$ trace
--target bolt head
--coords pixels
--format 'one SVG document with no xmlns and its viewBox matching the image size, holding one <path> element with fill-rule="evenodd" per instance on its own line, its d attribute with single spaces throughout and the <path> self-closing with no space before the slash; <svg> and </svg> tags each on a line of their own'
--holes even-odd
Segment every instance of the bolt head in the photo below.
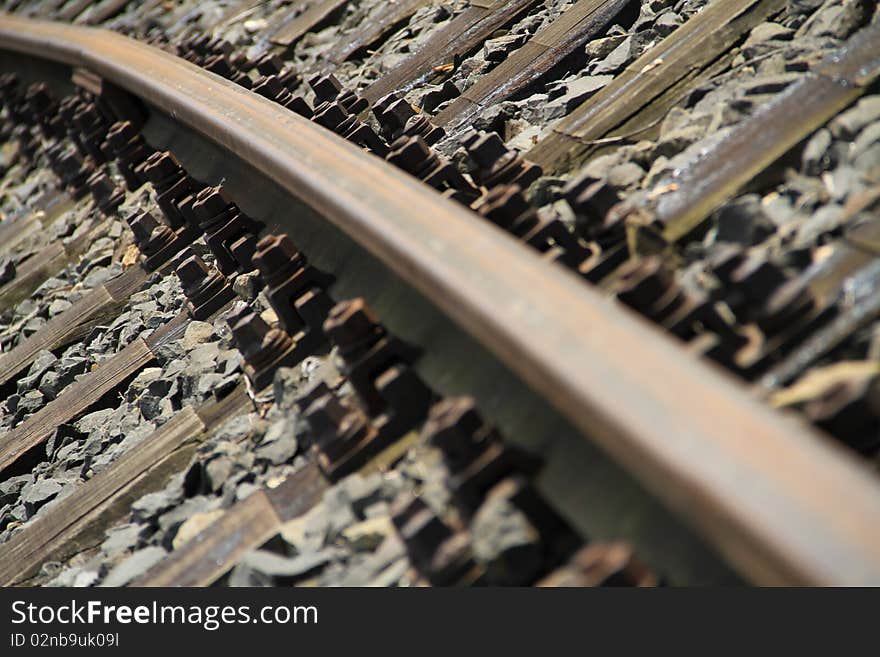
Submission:
<svg viewBox="0 0 880 657">
<path fill-rule="evenodd" d="M 130 121 L 121 121 L 113 124 L 107 135 L 107 139 L 113 149 L 117 152 L 121 151 L 131 142 L 137 138 L 139 134 Z"/>
<path fill-rule="evenodd" d="M 97 170 L 86 180 L 91 192 L 96 199 L 101 200 L 108 198 L 116 191 L 116 186 L 112 179 L 107 174 L 101 170 Z"/>
<path fill-rule="evenodd" d="M 337 396 L 329 392 L 316 400 L 305 410 L 304 417 L 315 435 L 320 436 L 327 432 L 339 430 L 350 411 L 342 405 Z"/>
<path fill-rule="evenodd" d="M 266 278 L 302 260 L 302 255 L 290 238 L 285 235 L 267 235 L 257 245 L 257 250 L 253 258 L 263 277 Z"/>
<path fill-rule="evenodd" d="M 169 151 L 152 153 L 146 161 L 144 167 L 144 174 L 152 184 L 158 185 L 172 177 L 182 173 L 182 168 L 179 163 Z"/>
<path fill-rule="evenodd" d="M 409 102 L 404 99 L 399 99 L 389 104 L 385 110 L 378 118 L 382 124 L 394 130 L 403 129 L 409 120 L 417 114 Z"/>
<path fill-rule="evenodd" d="M 400 168 L 411 173 L 416 172 L 424 166 L 427 160 L 431 159 L 433 153 L 421 137 L 410 137 L 396 140 L 393 145 L 394 149 L 387 157 L 386 159 Z"/>
<path fill-rule="evenodd" d="M 261 57 L 256 61 L 255 65 L 260 74 L 267 76 L 277 75 L 281 73 L 283 69 L 283 65 L 280 59 L 275 55 L 271 53 L 267 53 Z"/>
<path fill-rule="evenodd" d="M 321 110 L 315 116 L 315 121 L 324 127 L 334 130 L 348 118 L 349 114 L 341 104 L 337 102 L 328 102 L 321 106 Z"/>
<path fill-rule="evenodd" d="M 343 88 L 342 84 L 332 75 L 316 75 L 309 79 L 308 83 L 314 92 L 316 97 L 320 101 L 329 101 L 334 99 L 342 92 Z"/>
<path fill-rule="evenodd" d="M 147 211 L 143 211 L 135 214 L 128 218 L 128 222 L 137 243 L 140 244 L 149 241 L 152 236 L 154 230 L 159 226 L 159 222 L 155 219 L 151 213 Z"/>
<path fill-rule="evenodd" d="M 359 342 L 368 336 L 379 325 L 376 317 L 362 298 L 340 302 L 331 310 L 323 328 L 325 332 L 334 344 L 344 347 Z"/>
<path fill-rule="evenodd" d="M 498 135 L 495 132 L 482 135 L 477 139 L 470 143 L 467 149 L 468 154 L 471 158 L 480 168 L 489 169 L 502 157 L 508 153 L 507 147 Z"/>
<path fill-rule="evenodd" d="M 271 330 L 269 326 L 260 316 L 253 312 L 250 312 L 233 324 L 229 323 L 237 347 L 246 355 L 252 353 L 262 347 L 264 340 Z"/>
<path fill-rule="evenodd" d="M 46 83 L 34 83 L 28 87 L 26 94 L 26 101 L 31 108 L 36 113 L 43 113 L 51 110 L 55 102 L 53 94 Z"/>
<path fill-rule="evenodd" d="M 276 100 L 285 90 L 275 75 L 260 77 L 254 84 L 252 91 L 270 100 Z"/>
<path fill-rule="evenodd" d="M 194 288 L 201 284 L 210 274 L 210 270 L 204 261 L 197 255 L 193 254 L 181 262 L 176 269 L 176 273 L 182 284 L 185 290 Z"/>
<path fill-rule="evenodd" d="M 207 221 L 218 215 L 228 209 L 232 204 L 223 194 L 223 190 L 221 186 L 204 188 L 197 194 L 195 202 L 193 204 L 193 209 L 197 216 L 202 221 Z"/>
</svg>

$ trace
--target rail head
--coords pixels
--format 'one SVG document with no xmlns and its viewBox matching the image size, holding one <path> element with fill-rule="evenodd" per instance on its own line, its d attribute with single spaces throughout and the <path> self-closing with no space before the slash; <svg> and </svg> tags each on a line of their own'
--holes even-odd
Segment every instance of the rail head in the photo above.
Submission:
<svg viewBox="0 0 880 657">
<path fill-rule="evenodd" d="M 0 48 L 89 69 L 242 158 L 343 230 L 443 311 L 688 522 L 752 581 L 770 584 L 879 584 L 880 572 L 880 485 L 858 461 L 804 424 L 762 405 L 727 375 L 687 355 L 680 345 L 563 269 L 550 264 L 518 242 L 421 183 L 332 134 L 273 103 L 167 53 L 104 30 L 55 24 L 0 15 Z"/>
</svg>

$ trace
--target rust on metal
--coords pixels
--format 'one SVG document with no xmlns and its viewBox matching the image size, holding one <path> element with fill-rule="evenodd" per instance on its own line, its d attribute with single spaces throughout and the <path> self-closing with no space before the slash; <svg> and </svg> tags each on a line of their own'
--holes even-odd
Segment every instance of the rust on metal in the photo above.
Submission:
<svg viewBox="0 0 880 657">
<path fill-rule="evenodd" d="M 307 33 L 329 18 L 332 14 L 346 5 L 349 0 L 313 0 L 306 9 L 300 13 L 295 14 L 290 20 L 282 22 L 280 28 L 268 37 L 272 42 L 279 45 L 290 46 L 294 44 Z"/>
<path fill-rule="evenodd" d="M 880 531 L 872 520 L 880 516 L 880 490 L 874 476 L 858 461 L 801 422 L 769 409 L 722 372 L 687 357 L 680 346 L 559 267 L 554 267 L 460 205 L 440 197 L 418 181 L 278 105 L 156 49 L 101 31 L 3 17 L 0 21 L 0 43 L 4 48 L 89 68 L 232 152 L 245 153 L 253 166 L 299 198 L 362 245 L 462 327 L 713 544 L 737 568 L 755 582 L 787 584 L 880 584 Z"/>
<path fill-rule="evenodd" d="M 845 46 L 830 55 L 813 70 L 770 101 L 758 108 L 755 114 L 735 127 L 690 167 L 660 184 L 673 183 L 678 188 L 674 191 L 660 196 L 657 205 L 657 219 L 663 226 L 664 237 L 672 242 L 685 236 L 747 182 L 859 97 L 880 74 L 880 25 L 875 24 L 864 28 L 849 39 Z"/>
<path fill-rule="evenodd" d="M 468 8 L 423 42 L 419 49 L 395 68 L 382 76 L 364 91 L 364 95 L 372 104 L 393 91 L 404 92 L 434 72 L 433 68 L 440 63 L 449 62 L 472 51 L 499 29 L 512 22 L 537 5 L 540 0 L 482 0 L 470 2 Z"/>
</svg>

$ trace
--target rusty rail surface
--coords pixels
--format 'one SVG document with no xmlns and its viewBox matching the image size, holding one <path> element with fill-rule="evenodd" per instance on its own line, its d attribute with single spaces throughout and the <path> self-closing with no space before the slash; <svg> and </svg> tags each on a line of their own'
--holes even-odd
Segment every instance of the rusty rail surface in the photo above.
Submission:
<svg viewBox="0 0 880 657">
<path fill-rule="evenodd" d="M 878 584 L 880 577 L 880 484 L 862 464 L 800 421 L 775 412 L 750 395 L 729 376 L 688 356 L 681 347 L 639 318 L 453 202 L 333 134 L 267 100 L 166 53 L 107 31 L 0 16 L 0 48 L 88 69 L 136 95 L 189 128 L 242 157 L 352 237 L 447 314 L 713 544 L 741 572 L 754 582 L 770 584 Z"/>
</svg>

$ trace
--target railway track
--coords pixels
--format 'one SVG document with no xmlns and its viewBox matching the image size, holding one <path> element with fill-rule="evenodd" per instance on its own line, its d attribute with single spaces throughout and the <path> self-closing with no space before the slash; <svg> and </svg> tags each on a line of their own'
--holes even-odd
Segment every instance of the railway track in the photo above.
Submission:
<svg viewBox="0 0 880 657">
<path fill-rule="evenodd" d="M 187 5 L 105 2 L 19 4 L 0 19 L 4 151 L 0 384 L 4 400 L 0 444 L 0 580 L 4 585 L 417 584 L 655 585 L 659 583 L 868 584 L 880 580 L 880 542 L 872 523 L 880 511 L 876 348 L 876 228 L 880 28 L 874 3 L 688 2 L 460 3 L 451 9 L 428 2 Z M 21 12 L 72 23 L 38 21 Z"/>
</svg>

